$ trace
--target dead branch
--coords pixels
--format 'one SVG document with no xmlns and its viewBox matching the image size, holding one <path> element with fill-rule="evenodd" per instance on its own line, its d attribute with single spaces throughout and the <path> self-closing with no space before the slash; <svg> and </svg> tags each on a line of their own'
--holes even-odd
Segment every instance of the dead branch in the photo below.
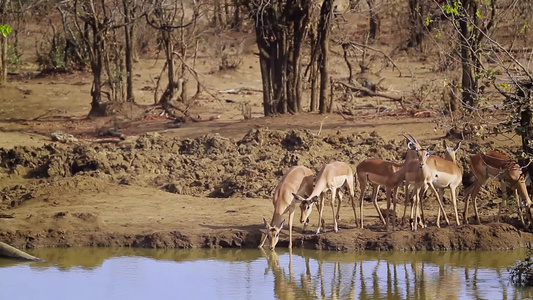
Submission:
<svg viewBox="0 0 533 300">
<path fill-rule="evenodd" d="M 25 252 L 15 248 L 5 243 L 1 242 L 0 243 L 0 256 L 12 258 L 17 259 L 33 261 L 39 261 L 40 259 L 29 254 Z"/>
<path fill-rule="evenodd" d="M 402 97 L 395 97 L 387 95 L 382 93 L 376 92 L 374 92 L 369 89 L 362 86 L 356 86 L 353 84 L 348 83 L 340 81 L 336 81 L 333 83 L 342 85 L 347 88 L 353 91 L 356 91 L 361 92 L 373 97 L 381 97 L 389 99 L 393 101 L 400 102 L 404 101 Z"/>
<path fill-rule="evenodd" d="M 195 79 L 197 82 L 202 88 L 207 93 L 216 100 L 222 105 L 222 103 L 220 99 L 214 94 L 210 92 L 209 91 L 200 81 L 198 72 L 192 67 L 188 64 L 187 64 L 185 60 L 181 55 L 180 53 L 174 51 L 173 54 L 177 56 L 190 73 Z"/>
<path fill-rule="evenodd" d="M 338 104 L 337 105 L 338 112 L 344 120 L 351 121 L 355 121 L 355 117 L 348 117 L 342 113 L 342 110 Z"/>
<path fill-rule="evenodd" d="M 360 47 L 374 51 L 381 53 L 393 66 L 393 71 L 394 69 L 398 70 L 399 74 L 399 77 L 402 77 L 402 74 L 400 70 L 394 62 L 391 57 L 381 50 L 374 48 L 365 44 L 361 44 L 356 42 L 351 41 L 349 42 L 342 43 L 343 47 L 344 47 L 345 44 L 353 46 Z"/>
</svg>

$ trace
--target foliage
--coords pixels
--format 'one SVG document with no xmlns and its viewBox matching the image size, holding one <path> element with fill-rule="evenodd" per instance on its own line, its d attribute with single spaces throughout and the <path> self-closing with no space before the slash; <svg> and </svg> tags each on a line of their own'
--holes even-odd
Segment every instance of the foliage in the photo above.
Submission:
<svg viewBox="0 0 533 300">
<path fill-rule="evenodd" d="M 23 53 L 19 46 L 18 47 L 14 45 L 9 45 L 7 51 L 7 61 L 10 65 L 19 66 L 22 64 L 22 57 Z"/>
<path fill-rule="evenodd" d="M 5 37 L 7 37 L 10 33 L 11 35 L 12 29 L 9 25 L 5 24 L 1 24 L 3 25 L 0 25 L 0 34 L 1 34 Z"/>
<path fill-rule="evenodd" d="M 532 260 L 533 253 L 533 249 L 529 246 L 526 253 L 526 258 L 517 262 L 514 266 L 510 268 L 509 273 L 510 271 L 510 281 L 514 284 L 520 286 L 533 286 L 533 258 Z"/>
</svg>

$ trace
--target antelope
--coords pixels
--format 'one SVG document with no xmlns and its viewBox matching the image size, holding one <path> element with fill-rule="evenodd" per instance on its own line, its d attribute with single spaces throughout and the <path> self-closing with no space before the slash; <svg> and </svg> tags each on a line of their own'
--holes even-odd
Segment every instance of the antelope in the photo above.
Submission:
<svg viewBox="0 0 533 300">
<path fill-rule="evenodd" d="M 398 164 L 391 162 L 372 158 L 364 160 L 357 166 L 356 171 L 357 177 L 361 191 L 360 196 L 360 228 L 363 228 L 363 199 L 367 186 L 367 182 L 371 183 L 373 189 L 372 194 L 372 201 L 382 222 L 386 225 L 388 223 L 383 216 L 377 202 L 377 193 L 380 186 L 386 187 L 387 209 L 390 209 L 391 199 L 393 204 L 393 211 L 396 212 L 396 201 L 397 187 L 403 183 L 408 164 L 412 159 L 417 159 L 417 155 L 415 151 L 411 150 L 412 146 L 409 145 L 411 143 L 408 139 L 408 150 L 403 164 Z M 388 215 L 386 219 L 390 219 Z"/>
<path fill-rule="evenodd" d="M 357 225 L 356 211 L 354 197 L 354 175 L 351 167 L 347 163 L 337 161 L 325 165 L 319 172 L 315 181 L 315 185 L 313 190 L 308 198 L 304 198 L 297 194 L 293 194 L 296 200 L 301 201 L 300 205 L 301 213 L 300 223 L 304 224 L 304 230 L 309 221 L 309 217 L 312 211 L 312 207 L 318 203 L 319 217 L 319 222 L 316 234 L 319 234 L 322 227 L 322 232 L 325 232 L 325 225 L 322 217 L 324 205 L 324 195 L 327 190 L 331 191 L 332 197 L 331 201 L 334 223 L 334 231 L 338 233 L 338 225 L 339 213 L 342 200 L 341 187 L 347 186 L 351 198 L 355 221 Z M 334 205 L 336 195 L 339 199 L 336 213 Z"/>
<path fill-rule="evenodd" d="M 446 214 L 440 197 L 435 188 L 434 182 L 438 180 L 439 173 L 436 169 L 436 165 L 441 164 L 435 160 L 428 160 L 430 153 L 434 148 L 435 144 L 428 148 L 422 148 L 417 140 L 413 136 L 409 135 L 411 149 L 416 151 L 418 156 L 418 160 L 412 160 L 408 163 L 407 170 L 405 174 L 406 205 L 408 203 L 409 193 L 409 184 L 413 185 L 415 190 L 414 195 L 414 200 L 411 206 L 411 217 L 413 221 L 411 222 L 412 230 L 416 231 L 420 219 L 419 215 L 420 198 L 421 192 L 426 190 L 429 186 L 435 195 L 448 225 L 451 225 Z M 423 210 L 420 208 L 422 221 L 424 219 Z M 437 226 L 440 227 L 440 225 L 437 221 Z"/>
<path fill-rule="evenodd" d="M 443 141 L 443 145 L 446 151 L 444 159 L 438 156 L 430 155 L 427 161 L 427 164 L 436 171 L 435 176 L 433 179 L 433 183 L 438 189 L 440 199 L 442 200 L 444 195 L 444 188 L 449 187 L 451 192 L 452 203 L 453 203 L 456 220 L 456 224 L 460 226 L 460 223 L 457 205 L 457 196 L 456 192 L 457 188 L 462 182 L 462 171 L 456 163 L 456 153 L 461 146 L 461 142 L 458 143 L 456 147 L 448 147 L 445 140 Z M 440 222 L 441 210 L 439 209 L 437 217 L 437 226 L 440 227 Z"/>
<path fill-rule="evenodd" d="M 285 221 L 282 217 L 285 213 L 289 212 L 289 248 L 292 248 L 292 228 L 295 210 L 294 195 L 309 195 L 313 189 L 314 172 L 309 168 L 302 166 L 292 166 L 282 178 L 280 182 L 274 190 L 273 201 L 274 211 L 272 219 L 270 224 L 263 218 L 264 225 L 267 230 L 267 233 L 262 235 L 261 243 L 258 247 L 262 248 L 268 237 L 269 241 L 269 246 L 270 250 L 273 250 L 278 242 L 280 232 L 284 226 Z"/>
<path fill-rule="evenodd" d="M 465 198 L 465 208 L 463 214 L 464 223 L 468 224 L 467 214 L 468 216 L 469 197 L 473 199 L 474 208 L 477 224 L 481 224 L 477 206 L 476 198 L 481 188 L 489 178 L 498 178 L 501 183 L 501 189 L 505 194 L 507 186 L 512 189 L 518 205 L 519 212 L 519 216 L 524 227 L 526 226 L 523 216 L 522 210 L 522 206 L 525 208 L 526 216 L 530 224 L 533 224 L 533 211 L 532 202 L 529 196 L 526 188 L 524 175 L 519 165 L 503 153 L 495 151 L 489 151 L 486 153 L 480 153 L 470 156 L 470 166 L 475 178 L 472 190 Z M 499 222 L 502 206 L 505 205 L 507 195 L 504 194 L 504 198 L 500 204 L 497 219 Z M 519 195 L 522 199 L 522 202 L 519 201 Z"/>
</svg>

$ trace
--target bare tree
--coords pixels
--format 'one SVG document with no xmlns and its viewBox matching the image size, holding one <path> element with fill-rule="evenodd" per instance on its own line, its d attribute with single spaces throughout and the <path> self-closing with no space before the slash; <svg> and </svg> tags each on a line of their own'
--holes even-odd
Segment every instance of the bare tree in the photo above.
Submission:
<svg viewBox="0 0 533 300">
<path fill-rule="evenodd" d="M 265 116 L 287 113 L 296 113 L 301 111 L 302 71 L 300 67 L 303 41 L 307 35 L 312 0 L 283 1 L 243 1 L 248 7 L 253 17 L 254 24 L 259 52 L 259 57 L 263 86 L 263 103 Z"/>
<path fill-rule="evenodd" d="M 186 103 L 186 85 L 183 77 L 187 71 L 194 72 L 186 63 L 189 48 L 195 47 L 195 41 L 198 37 L 196 30 L 200 13 L 200 4 L 194 3 L 192 7 L 186 7 L 183 1 L 177 1 L 173 3 L 169 3 L 163 0 L 154 0 L 154 11 L 146 17 L 148 24 L 159 31 L 161 43 L 165 56 L 165 67 L 168 83 L 158 102 L 167 110 L 167 113 L 172 114 L 169 109 L 171 100 L 176 96 L 181 97 L 182 101 Z M 177 67 L 177 61 L 182 68 Z"/>
</svg>

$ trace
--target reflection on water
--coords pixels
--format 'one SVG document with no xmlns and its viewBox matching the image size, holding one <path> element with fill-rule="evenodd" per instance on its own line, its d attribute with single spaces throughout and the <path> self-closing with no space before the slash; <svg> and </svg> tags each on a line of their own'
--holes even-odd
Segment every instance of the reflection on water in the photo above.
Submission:
<svg viewBox="0 0 533 300">
<path fill-rule="evenodd" d="M 437 299 L 517 299 L 532 298 L 533 289 L 517 289 L 509 284 L 507 268 L 524 255 L 524 251 L 501 252 L 330 252 L 297 249 L 289 253 L 280 249 L 275 252 L 250 249 L 232 250 L 170 250 L 81 248 L 77 249 L 45 249 L 31 252 L 47 262 L 21 263 L 0 259 L 0 299 L 143 299 L 160 298 L 197 299 Z"/>
</svg>

